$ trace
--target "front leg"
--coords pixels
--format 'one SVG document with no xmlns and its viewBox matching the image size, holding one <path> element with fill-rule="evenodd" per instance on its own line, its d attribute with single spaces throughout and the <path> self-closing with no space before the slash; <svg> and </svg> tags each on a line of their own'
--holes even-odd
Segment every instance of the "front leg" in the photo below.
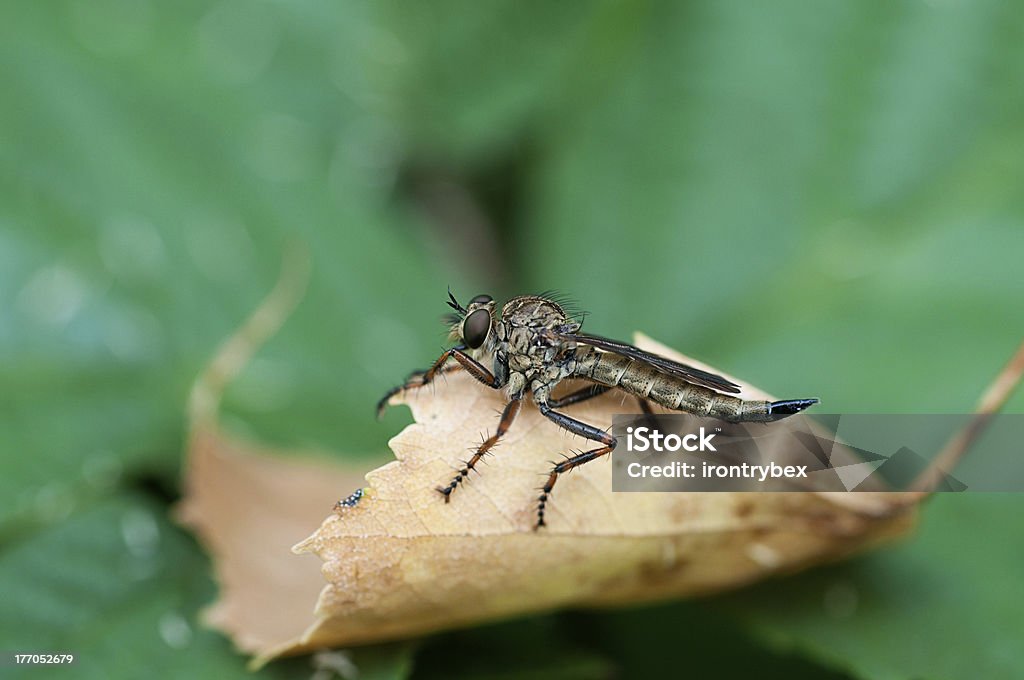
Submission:
<svg viewBox="0 0 1024 680">
<path fill-rule="evenodd" d="M 545 525 L 545 509 L 548 498 L 560 474 L 610 453 L 616 447 L 616 439 L 606 432 L 596 427 L 572 418 L 553 410 L 548 402 L 542 402 L 538 404 L 543 415 L 562 428 L 591 440 L 601 442 L 604 446 L 572 456 L 557 464 L 552 469 L 548 479 L 541 490 L 541 494 L 538 498 L 537 519 L 535 530 Z"/>
<path fill-rule="evenodd" d="M 411 374 L 404 383 L 389 390 L 377 403 L 377 414 L 378 418 L 382 416 L 388 405 L 390 398 L 396 394 L 412 389 L 423 387 L 431 383 L 438 374 L 460 369 L 464 369 L 480 382 L 497 390 L 504 386 L 504 381 L 500 381 L 486 368 L 464 352 L 465 346 L 458 346 L 445 351 L 427 371 L 417 371 Z M 454 358 L 457 363 L 453 364 L 446 364 L 450 358 Z"/>
</svg>

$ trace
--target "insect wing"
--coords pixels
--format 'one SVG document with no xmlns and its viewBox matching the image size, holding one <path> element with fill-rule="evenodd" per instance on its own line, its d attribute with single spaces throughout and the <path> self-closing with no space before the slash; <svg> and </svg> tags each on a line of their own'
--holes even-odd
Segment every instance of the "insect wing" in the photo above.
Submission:
<svg viewBox="0 0 1024 680">
<path fill-rule="evenodd" d="M 634 346 L 618 341 L 598 336 L 581 333 L 562 336 L 577 342 L 619 354 L 651 365 L 661 372 L 681 378 L 689 382 L 716 390 L 729 393 L 740 393 L 740 386 L 720 376 L 666 358 L 640 349 Z"/>
</svg>

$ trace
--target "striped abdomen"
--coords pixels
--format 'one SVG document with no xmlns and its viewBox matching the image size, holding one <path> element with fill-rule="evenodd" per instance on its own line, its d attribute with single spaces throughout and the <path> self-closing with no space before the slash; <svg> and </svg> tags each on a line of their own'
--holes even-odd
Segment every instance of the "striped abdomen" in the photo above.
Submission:
<svg viewBox="0 0 1024 680">
<path fill-rule="evenodd" d="M 685 381 L 681 378 L 660 372 L 652 366 L 618 354 L 591 350 L 576 357 L 575 377 L 585 378 L 610 387 L 616 387 L 643 399 L 647 399 L 670 409 L 732 422 L 764 422 L 773 421 L 800 411 L 818 401 L 813 399 L 774 402 L 746 400 Z"/>
</svg>

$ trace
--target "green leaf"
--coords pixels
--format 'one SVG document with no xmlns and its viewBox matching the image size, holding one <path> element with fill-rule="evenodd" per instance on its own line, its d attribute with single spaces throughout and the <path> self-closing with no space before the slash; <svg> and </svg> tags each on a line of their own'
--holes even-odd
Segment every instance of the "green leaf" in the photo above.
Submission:
<svg viewBox="0 0 1024 680">
<path fill-rule="evenodd" d="M 75 654 L 74 677 L 127 677 L 156 668 L 174 668 L 178 674 L 196 677 L 248 677 L 243 659 L 228 653 L 226 640 L 200 626 L 196 620 L 198 609 L 212 592 L 207 563 L 192 541 L 167 522 L 162 507 L 137 496 L 121 495 L 88 507 L 57 526 L 36 533 L 6 548 L 0 558 L 0 577 L 6 585 L 5 605 L 0 614 L 0 647 L 6 650 L 68 653 Z"/>
<path fill-rule="evenodd" d="M 902 680 L 911 678 L 962 679 L 983 677 L 996 679 L 1024 677 L 1019 666 L 1020 631 L 1024 629 L 1024 617 L 1014 565 L 1024 558 L 1024 538 L 1018 522 L 1024 503 L 1012 494 L 939 494 L 925 508 L 920 534 L 901 545 L 835 568 L 818 570 L 777 583 L 767 583 L 726 598 L 729 610 L 775 648 L 797 651 L 862 678 Z"/>
<path fill-rule="evenodd" d="M 429 638 L 418 655 L 415 677 L 419 679 L 456 677 L 468 680 L 491 678 L 521 678 L 533 680 L 582 679 L 615 677 L 617 666 L 602 649 L 594 645 L 590 635 L 580 635 L 581 631 L 567 624 L 563 617 L 541 616 L 479 626 L 473 629 L 442 634 Z"/>
<path fill-rule="evenodd" d="M 1001 4 L 930 7 L 885 3 L 772 4 L 724 3 L 648 3 L 641 17 L 620 32 L 639 30 L 643 33 L 591 97 L 576 99 L 542 128 L 525 216 L 513 241 L 526 269 L 527 287 L 559 288 L 578 295 L 594 331 L 626 338 L 637 328 L 786 397 L 811 389 L 834 412 L 951 412 L 967 410 L 1019 341 L 1024 321 L 1024 283 L 1015 264 L 1024 250 L 1024 212 L 1019 193 L 1024 157 L 1010 152 L 1024 139 L 1024 94 L 1001 86 L 1024 73 L 1024 48 L 1004 23 L 1020 20 L 1020 9 Z M 1024 396 L 1017 396 L 1009 410 L 1024 409 Z"/>
<path fill-rule="evenodd" d="M 67 542 L 63 569 L 94 549 L 111 558 L 121 517 L 135 507 L 160 517 L 166 508 L 123 493 L 141 480 L 174 496 L 188 386 L 213 351 L 269 291 L 289 243 L 307 244 L 315 270 L 305 302 L 227 394 L 228 421 L 265 439 L 357 454 L 382 449 L 407 416 L 374 423 L 371 406 L 382 391 L 440 353 L 444 292 L 513 294 L 559 287 L 581 300 L 590 330 L 627 339 L 638 328 L 782 396 L 819 396 L 827 410 L 857 412 L 964 412 L 1019 341 L 1024 318 L 1022 175 L 1024 46 L 1020 6 L 1004 3 L 685 3 L 292 3 L 190 0 L 173 4 L 80 1 L 0 4 L 0 432 L 0 570 L 19 607 L 40 602 L 25 624 L 5 617 L 4 634 L 30 632 L 56 641 L 76 621 L 86 649 L 110 649 L 148 630 L 167 611 L 189 612 L 210 598 L 203 586 L 175 577 L 112 586 L 100 569 L 63 572 L 48 558 Z M 782 630 L 770 640 L 861 675 L 962 677 L 971 669 L 1001 672 L 1008 631 L 1019 630 L 1024 594 L 1005 580 L 1021 556 L 1014 500 L 964 496 L 931 502 L 919 539 L 850 566 L 817 571 L 822 588 L 749 605 L 755 631 Z M 219 637 L 194 632 L 200 655 L 153 651 L 170 669 L 239 668 L 240 661 Z M 854 584 L 858 614 L 837 622 L 818 607 L 833 580 Z M 111 602 L 136 602 L 123 619 L 100 618 L 110 635 L 86 639 L 90 617 Z M 180 551 L 160 557 L 156 572 L 202 560 L 184 539 Z M 891 641 L 917 629 L 934 638 L 940 654 Z M 580 615 L 614 629 L 639 626 L 628 614 Z M 420 673 L 452 668 L 438 653 Z M 412 652 L 375 652 L 406 666 Z M 1024 412 L 1024 393 L 1007 410 Z M 552 669 L 566 659 L 552 649 Z"/>
<path fill-rule="evenodd" d="M 232 651 L 226 639 L 200 623 L 200 609 L 212 599 L 214 586 L 209 577 L 209 564 L 192 539 L 167 521 L 164 506 L 133 494 L 120 494 L 100 503 L 91 505 L 58 526 L 37 532 L 0 553 L 0 579 L 6 584 L 18 584 L 5 590 L 5 605 L 0 614 L 0 649 L 18 652 L 55 652 L 75 654 L 75 678 L 135 677 L 156 668 L 176 677 L 211 678 L 271 678 L 310 674 L 316 662 L 310 658 L 275 662 L 254 675 L 246 667 L 246 659 Z M 365 647 L 348 653 L 348 662 L 362 678 L 406 678 L 411 669 L 411 646 L 404 644 Z"/>
</svg>

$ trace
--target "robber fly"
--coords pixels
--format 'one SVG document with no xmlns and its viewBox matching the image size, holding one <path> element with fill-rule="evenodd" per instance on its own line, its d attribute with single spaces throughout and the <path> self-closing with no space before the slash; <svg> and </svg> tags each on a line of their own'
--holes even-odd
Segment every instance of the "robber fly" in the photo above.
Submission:
<svg viewBox="0 0 1024 680">
<path fill-rule="evenodd" d="M 444 352 L 427 371 L 414 371 L 403 384 L 390 390 L 377 405 L 378 415 L 382 415 L 393 395 L 430 384 L 439 374 L 462 369 L 488 387 L 505 390 L 508 400 L 495 433 L 486 439 L 447 485 L 436 488 L 448 503 L 453 492 L 511 426 L 528 393 L 543 415 L 560 427 L 600 444 L 597 448 L 573 455 L 554 465 L 538 497 L 536 529 L 545 526 L 545 508 L 559 475 L 613 451 L 617 440 L 605 431 L 555 410 L 596 397 L 614 388 L 635 395 L 645 413 L 651 413 L 649 401 L 673 410 L 733 422 L 772 422 L 799 412 L 819 402 L 816 398 L 775 401 L 746 400 L 734 395 L 740 387 L 727 379 L 640 349 L 629 344 L 582 332 L 580 323 L 549 295 L 521 296 L 510 299 L 498 314 L 495 300 L 489 295 L 477 295 L 464 308 L 449 291 L 448 305 L 456 312 L 449 316 L 450 340 L 459 343 Z M 557 399 L 551 393 L 563 379 L 581 379 L 591 384 Z"/>
</svg>

